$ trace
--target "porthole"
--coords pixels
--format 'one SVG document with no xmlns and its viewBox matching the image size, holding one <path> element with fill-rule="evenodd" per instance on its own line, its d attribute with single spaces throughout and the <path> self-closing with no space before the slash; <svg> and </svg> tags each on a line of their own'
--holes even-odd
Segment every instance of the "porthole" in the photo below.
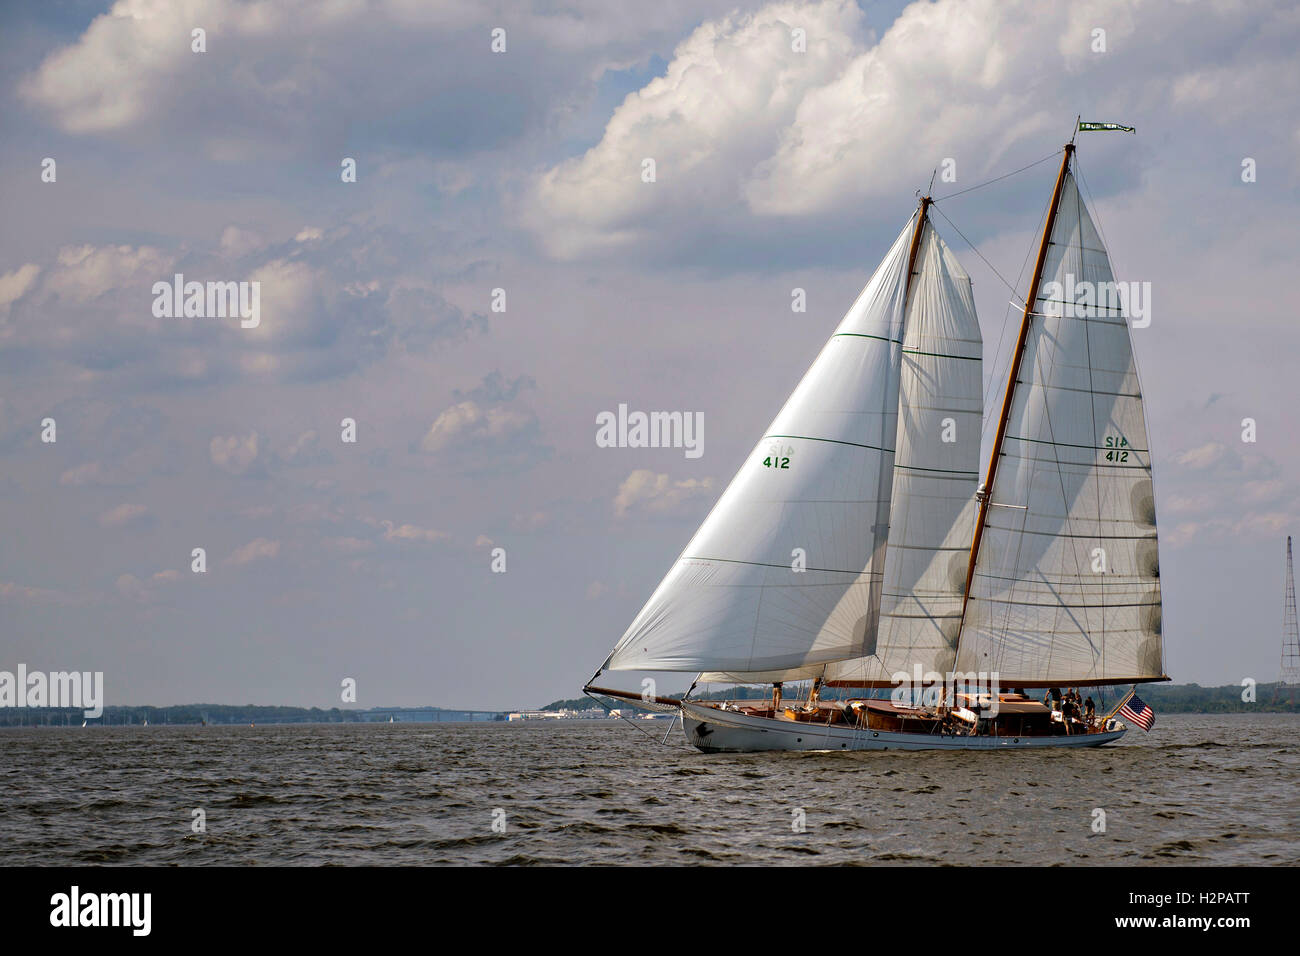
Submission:
<svg viewBox="0 0 1300 956">
<path fill-rule="evenodd" d="M 873 732 L 873 738 L 874 738 L 879 736 L 878 732 Z"/>
</svg>

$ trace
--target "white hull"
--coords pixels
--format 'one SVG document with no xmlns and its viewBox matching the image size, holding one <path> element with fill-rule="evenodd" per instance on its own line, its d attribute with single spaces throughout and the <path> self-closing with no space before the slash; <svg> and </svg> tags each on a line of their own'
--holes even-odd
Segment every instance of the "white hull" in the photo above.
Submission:
<svg viewBox="0 0 1300 956">
<path fill-rule="evenodd" d="M 746 715 L 683 701 L 681 711 L 686 738 L 696 748 L 707 753 L 781 751 L 949 750 L 1019 750 L 1052 747 L 1095 747 L 1117 740 L 1126 733 L 1127 727 L 1108 732 L 1067 736 L 953 736 L 860 729 L 842 725 L 813 724 Z"/>
</svg>

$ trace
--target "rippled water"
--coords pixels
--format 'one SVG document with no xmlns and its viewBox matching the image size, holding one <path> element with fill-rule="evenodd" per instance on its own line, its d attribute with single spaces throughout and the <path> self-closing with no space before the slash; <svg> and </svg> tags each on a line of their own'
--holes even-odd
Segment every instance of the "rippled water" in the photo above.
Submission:
<svg viewBox="0 0 1300 956">
<path fill-rule="evenodd" d="M 210 864 L 657 863 L 1078 863 L 1300 864 L 1300 717 L 1285 715 L 1162 715 L 1150 736 L 1134 730 L 1118 747 L 1028 753 L 875 753 L 704 755 L 686 748 L 677 730 L 670 747 L 661 747 L 622 722 L 24 729 L 0 731 L 0 864 Z M 207 833 L 190 832 L 194 808 L 205 811 Z M 1106 833 L 1093 833 L 1094 807 L 1106 811 Z M 495 809 L 504 810 L 505 833 L 492 829 Z M 795 808 L 802 808 L 807 829 L 794 833 Z"/>
</svg>

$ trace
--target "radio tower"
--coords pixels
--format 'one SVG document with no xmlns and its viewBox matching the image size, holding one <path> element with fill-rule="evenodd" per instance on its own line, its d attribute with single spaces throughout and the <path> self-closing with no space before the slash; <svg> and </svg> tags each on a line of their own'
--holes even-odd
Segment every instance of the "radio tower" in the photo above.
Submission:
<svg viewBox="0 0 1300 956">
<path fill-rule="evenodd" d="M 1300 627 L 1297 622 L 1297 611 L 1292 554 L 1291 539 L 1288 535 L 1287 544 L 1287 551 L 1281 668 L 1281 683 L 1293 688 L 1300 684 Z"/>
</svg>

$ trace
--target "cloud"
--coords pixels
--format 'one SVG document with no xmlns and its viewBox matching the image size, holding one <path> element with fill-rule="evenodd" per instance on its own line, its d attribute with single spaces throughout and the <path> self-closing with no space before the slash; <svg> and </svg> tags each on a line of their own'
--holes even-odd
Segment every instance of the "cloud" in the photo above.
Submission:
<svg viewBox="0 0 1300 956">
<path fill-rule="evenodd" d="M 333 537 L 324 539 L 326 546 L 336 553 L 347 555 L 366 553 L 373 550 L 375 546 L 372 541 L 351 537 Z"/>
<path fill-rule="evenodd" d="M 1300 510 L 1285 511 L 1252 511 L 1227 517 L 1213 517 L 1198 521 L 1180 522 L 1172 530 L 1161 532 L 1161 542 L 1172 547 L 1183 547 L 1198 538 L 1216 540 L 1240 537 L 1253 539 L 1274 538 L 1300 521 Z"/>
<path fill-rule="evenodd" d="M 86 603 L 85 598 L 63 590 L 42 588 L 25 585 L 12 581 L 0 581 L 0 601 L 42 605 L 78 605 Z"/>
<path fill-rule="evenodd" d="M 332 464 L 334 458 L 329 452 L 321 447 L 318 432 L 309 429 L 273 454 L 278 464 L 290 467 L 303 467 Z"/>
<path fill-rule="evenodd" d="M 280 549 L 280 542 L 259 537 L 236 549 L 225 560 L 225 565 L 239 566 L 264 558 L 270 559 L 278 556 Z"/>
<path fill-rule="evenodd" d="M 109 528 L 116 528 L 145 523 L 150 516 L 149 509 L 142 505 L 125 503 L 99 516 L 99 522 L 102 527 Z"/>
<path fill-rule="evenodd" d="M 489 333 L 485 315 L 463 310 L 445 298 L 430 271 L 427 247 L 437 240 L 427 234 L 399 235 L 393 227 L 344 224 L 326 230 L 311 228 L 270 240 L 246 228 L 226 225 L 216 243 L 186 244 L 168 253 L 151 246 L 76 244 L 62 246 L 47 262 L 33 262 L 0 277 L 0 339 L 7 346 L 0 362 L 30 370 L 64 361 L 100 376 L 116 373 L 122 387 L 194 387 L 247 379 L 302 383 L 344 377 L 397 352 L 421 355 Z M 153 285 L 171 281 L 178 272 L 188 281 L 257 282 L 259 325 L 245 329 L 238 318 L 154 316 Z"/>
<path fill-rule="evenodd" d="M 453 397 L 458 401 L 468 400 L 479 403 L 500 403 L 514 401 L 523 391 L 536 388 L 536 382 L 531 376 L 523 375 L 507 381 L 498 369 L 485 375 L 479 385 L 467 391 L 457 389 L 453 390 Z"/>
<path fill-rule="evenodd" d="M 637 510 L 659 514 L 677 513 L 689 501 L 711 493 L 715 483 L 712 478 L 672 481 L 667 474 L 658 474 L 646 469 L 636 469 L 621 484 L 613 501 L 615 516 L 624 517 L 629 513 Z"/>
<path fill-rule="evenodd" d="M 551 516 L 545 511 L 533 511 L 524 513 L 518 513 L 513 516 L 511 526 L 514 530 L 527 533 L 539 530 L 549 525 Z"/>
<path fill-rule="evenodd" d="M 60 475 L 59 482 L 60 486 L 75 487 L 94 485 L 108 485 L 116 483 L 107 478 L 105 466 L 99 461 L 90 461 L 66 470 Z"/>
<path fill-rule="evenodd" d="M 1133 0 L 1062 5 L 1020 0 L 942 0 L 909 4 L 878 41 L 866 28 L 862 12 L 849 0 L 805 4 L 778 2 L 704 23 L 678 46 L 663 74 L 628 96 L 611 114 L 598 144 L 539 173 L 521 198 L 520 217 L 554 258 L 605 255 L 640 246 L 695 263 L 703 254 L 722 255 L 738 243 L 824 246 L 838 236 L 857 235 L 864 217 L 896 213 L 946 158 L 954 159 L 957 181 L 939 195 L 1007 171 L 1059 146 L 1078 107 L 1081 88 L 1096 116 L 1121 116 L 1128 124 L 1179 133 L 1182 145 L 1201 149 L 1207 123 L 1228 123 L 1245 105 L 1275 145 L 1297 127 L 1286 105 L 1300 96 L 1300 66 L 1280 38 L 1300 39 L 1300 24 L 1283 2 L 1255 8 L 1258 17 L 1247 24 L 1236 6 L 1141 5 Z M 1131 150 L 1104 186 L 1136 188 L 1150 171 Z M 807 53 L 791 51 L 793 28 L 807 30 Z M 645 157 L 655 159 L 657 181 L 643 183 L 640 168 Z M 979 200 L 998 222 L 1021 213 Z M 1106 52 L 1093 52 L 1092 30 L 1106 30 Z M 1278 42 L 1251 44 L 1263 22 Z M 1113 140 L 1088 141 L 1095 152 L 1116 148 Z M 1184 131 L 1171 128 L 1170 117 L 1187 117 Z M 1162 139 L 1162 152 L 1179 148 Z"/>
<path fill-rule="evenodd" d="M 484 408 L 472 400 L 465 400 L 443 411 L 430 427 L 421 442 L 421 448 L 428 453 L 437 452 L 452 447 L 463 447 L 471 445 L 489 445 L 508 446 L 518 436 L 536 426 L 536 417 L 524 412 L 506 408 Z"/>
<path fill-rule="evenodd" d="M 181 578 L 180 572 L 175 570 L 163 570 L 155 573 L 149 577 L 147 581 L 142 581 L 134 575 L 129 573 L 120 575 L 115 582 L 115 590 L 124 598 L 142 603 L 151 603 L 157 596 L 157 589 L 159 585 L 175 583 Z"/>
<path fill-rule="evenodd" d="M 451 537 L 448 533 L 430 529 L 422 528 L 413 524 L 405 523 L 400 526 L 389 520 L 384 520 L 379 523 L 384 527 L 383 537 L 385 541 L 394 542 L 417 542 L 430 543 Z"/>
<path fill-rule="evenodd" d="M 1195 469 L 1202 469 L 1207 468 L 1222 459 L 1226 449 L 1221 443 L 1212 441 L 1182 453 L 1176 459 L 1177 463 Z"/>
<path fill-rule="evenodd" d="M 142 485 L 151 478 L 176 475 L 180 443 L 167 432 L 168 418 L 156 408 L 132 402 L 112 402 L 95 399 L 71 398 L 56 403 L 53 408 L 42 409 L 58 422 L 58 444 L 43 447 L 53 451 L 63 447 L 71 435 L 74 439 L 70 446 L 79 454 L 86 454 L 89 459 L 62 470 L 58 485 L 65 487 L 128 487 Z M 38 422 L 44 414 L 35 416 Z"/>
<path fill-rule="evenodd" d="M 56 267 L 49 272 L 45 281 L 46 289 L 56 296 L 74 305 L 83 305 L 109 293 L 130 287 L 151 285 L 165 276 L 174 261 L 173 257 L 149 246 L 134 247 L 127 245 L 105 246 L 82 244 L 59 249 Z M 150 315 L 152 296 L 139 298 L 138 311 L 143 318 Z"/>
<path fill-rule="evenodd" d="M 357 138 L 369 144 L 402 144 L 430 154 L 458 155 L 499 148 L 538 129 L 581 90 L 588 90 L 605 65 L 644 56 L 645 49 L 725 6 L 720 0 L 668 0 L 655 6 L 599 0 L 576 0 L 550 10 L 514 4 L 487 17 L 488 8 L 462 0 L 429 4 L 399 0 L 342 0 L 329 4 L 292 0 L 272 4 L 214 0 L 175 3 L 121 0 L 95 18 L 76 41 L 52 52 L 19 85 L 20 99 L 49 115 L 67 133 L 131 138 L 133 144 L 183 136 L 204 154 L 219 161 L 239 161 L 267 153 L 315 155 Z M 508 52 L 491 54 L 489 30 L 499 22 L 507 28 Z M 206 30 L 207 53 L 191 52 L 191 32 L 198 25 Z"/>
<path fill-rule="evenodd" d="M 264 248 L 267 244 L 267 240 L 257 231 L 244 229 L 234 225 L 229 225 L 222 231 L 219 245 L 222 252 L 232 258 L 240 258 Z"/>
<path fill-rule="evenodd" d="M 392 343 L 411 353 L 422 354 L 433 346 L 464 342 L 477 335 L 486 335 L 489 330 L 488 319 L 480 313 L 467 313 L 447 300 L 434 289 L 419 285 L 403 284 L 392 289 L 384 302 L 384 310 L 388 318 Z"/>
<path fill-rule="evenodd" d="M 601 245 L 619 246 L 650 237 L 671 217 L 695 217 L 701 209 L 723 210 L 740 202 L 745 175 L 775 150 L 782 131 L 790 126 L 805 95 L 847 70 L 864 37 L 863 15 L 850 0 L 825 0 L 815 4 L 773 3 L 753 13 L 739 13 L 702 25 L 678 46 L 665 73 L 625 99 L 610 118 L 601 141 L 581 156 L 558 164 L 537 178 L 523 212 L 551 252 L 564 258 Z M 809 48 L 803 54 L 792 50 L 792 29 L 805 29 Z M 643 160 L 655 161 L 656 182 L 642 182 Z"/>
<path fill-rule="evenodd" d="M 210 459 L 218 468 L 232 475 L 243 475 L 249 473 L 257 461 L 259 452 L 258 445 L 258 435 L 255 431 L 246 436 L 213 437 L 209 446 Z"/>
<path fill-rule="evenodd" d="M 508 382 L 497 373 L 490 373 L 470 392 L 455 391 L 456 403 L 441 411 L 413 450 L 426 455 L 432 455 L 465 473 L 476 474 L 516 471 L 531 467 L 551 454 L 551 448 L 540 441 L 541 427 L 536 413 L 521 400 L 519 393 L 536 385 L 527 375 Z"/>
<path fill-rule="evenodd" d="M 34 284 L 37 277 L 41 271 L 41 267 L 33 263 L 27 263 L 13 271 L 0 275 L 0 313 L 6 312 L 11 304 L 21 298 Z"/>
</svg>

